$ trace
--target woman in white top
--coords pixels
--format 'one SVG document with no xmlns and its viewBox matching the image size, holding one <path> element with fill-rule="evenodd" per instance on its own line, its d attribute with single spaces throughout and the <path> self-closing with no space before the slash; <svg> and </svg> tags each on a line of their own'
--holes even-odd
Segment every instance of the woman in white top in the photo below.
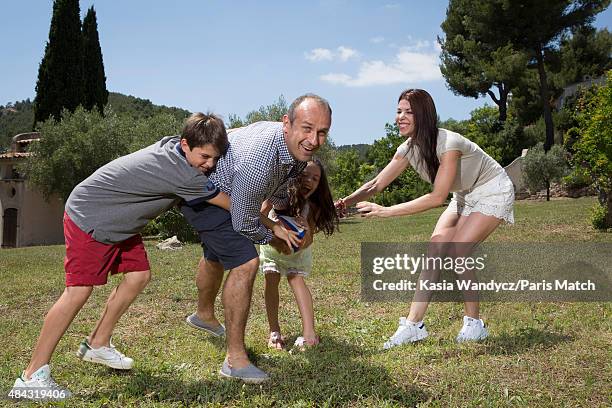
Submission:
<svg viewBox="0 0 612 408">
<path fill-rule="evenodd" d="M 513 214 L 514 191 L 513 184 L 502 167 L 476 144 L 454 132 L 438 128 L 435 105 L 430 95 L 422 89 L 408 89 L 401 94 L 398 100 L 396 119 L 400 134 L 408 139 L 398 147 L 392 160 L 374 179 L 366 183 L 348 196 L 335 202 L 340 214 L 349 206 L 356 204 L 361 215 L 367 217 L 389 217 L 415 214 L 443 205 L 451 191 L 454 195 L 449 206 L 440 217 L 433 231 L 427 256 L 469 256 L 475 246 L 486 239 L 502 222 L 514 223 Z M 408 202 L 386 207 L 365 200 L 371 196 L 382 191 L 404 171 L 410 164 L 424 180 L 433 184 L 433 191 Z M 408 317 L 402 317 L 397 331 L 384 345 L 384 349 L 421 340 L 428 336 L 423 320 L 432 292 L 416 290 Z M 482 340 L 488 336 L 488 332 L 479 316 L 478 291 L 464 293 L 464 324 L 456 341 Z M 422 270 L 420 279 L 438 280 L 440 271 Z M 475 273 L 471 270 L 456 276 L 460 279 L 472 280 Z"/>
</svg>

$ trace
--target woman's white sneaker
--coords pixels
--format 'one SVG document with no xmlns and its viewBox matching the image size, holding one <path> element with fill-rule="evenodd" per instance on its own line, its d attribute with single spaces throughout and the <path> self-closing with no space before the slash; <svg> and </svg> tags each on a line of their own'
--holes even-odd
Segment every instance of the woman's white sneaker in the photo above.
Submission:
<svg viewBox="0 0 612 408">
<path fill-rule="evenodd" d="M 487 329 L 482 319 L 475 319 L 464 315 L 463 322 L 463 326 L 456 338 L 456 341 L 459 343 L 469 341 L 478 341 L 487 338 L 489 334 Z"/>
<path fill-rule="evenodd" d="M 115 369 L 124 370 L 128 370 L 132 368 L 134 361 L 133 359 L 126 356 L 120 352 L 110 343 L 111 348 L 103 346 L 99 348 L 95 349 L 89 345 L 87 340 L 84 340 L 80 345 L 79 349 L 76 354 L 80 358 L 85 361 L 87 361 L 102 364 Z"/>
<path fill-rule="evenodd" d="M 413 343 L 424 339 L 429 336 L 423 321 L 415 323 L 407 320 L 405 317 L 401 317 L 400 319 L 398 328 L 388 341 L 383 344 L 383 349 L 389 349 L 393 347 L 408 343 Z"/>
</svg>

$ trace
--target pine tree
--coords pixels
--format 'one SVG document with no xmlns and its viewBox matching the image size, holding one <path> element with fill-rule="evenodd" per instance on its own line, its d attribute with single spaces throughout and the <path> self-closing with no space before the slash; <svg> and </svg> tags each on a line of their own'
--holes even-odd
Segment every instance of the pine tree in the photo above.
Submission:
<svg viewBox="0 0 612 408">
<path fill-rule="evenodd" d="M 84 85 L 84 93 L 83 104 L 86 110 L 90 110 L 96 107 L 100 113 L 103 113 L 103 109 L 108 100 L 108 92 L 106 86 L 106 81 L 102 53 L 99 41 L 96 13 L 93 6 L 88 10 L 83 22 L 83 53 Z"/>
<path fill-rule="evenodd" d="M 540 105 L 543 113 L 546 130 L 544 150 L 548 151 L 554 142 L 554 132 L 551 107 L 551 95 L 546 65 L 551 63 L 550 57 L 558 48 L 563 34 L 592 23 L 596 15 L 608 7 L 610 0 L 453 0 L 450 4 L 455 9 L 450 9 L 443 27 L 448 36 L 448 27 L 458 34 L 452 38 L 453 42 L 443 44 L 443 64 L 456 63 L 452 71 L 447 68 L 443 71 L 448 81 L 449 77 L 459 83 L 465 83 L 472 94 L 480 93 L 495 82 L 506 82 L 508 78 L 514 77 L 514 66 L 520 74 L 521 55 L 526 56 L 530 66 L 537 68 L 537 75 L 539 83 Z M 477 58 L 464 58 L 464 53 L 475 54 Z M 487 69 L 489 59 L 493 61 L 492 69 Z M 516 66 L 511 58 L 513 54 L 517 56 Z M 482 51 L 491 55 L 485 58 L 480 55 Z M 507 44 L 506 51 L 499 46 Z M 519 85 L 521 81 L 516 81 L 515 86 Z M 464 67 L 465 63 L 474 65 Z"/>
<path fill-rule="evenodd" d="M 446 37 L 438 38 L 442 51 L 440 69 L 447 82 L 448 87 L 454 94 L 476 98 L 487 95 L 498 105 L 499 121 L 504 122 L 507 117 L 508 98 L 511 91 L 521 82 L 527 68 L 527 57 L 525 53 L 515 51 L 504 37 L 494 37 L 487 29 L 480 32 L 472 29 L 471 24 L 475 10 L 489 6 L 490 2 L 486 0 L 449 0 L 445 21 L 441 25 Z"/>
<path fill-rule="evenodd" d="M 55 0 L 49 34 L 49 39 L 46 44 L 44 56 L 39 66 L 38 78 L 36 86 L 36 94 L 34 106 L 35 116 L 35 123 L 46 120 L 51 116 L 60 120 L 62 108 L 74 111 L 82 101 L 83 89 L 83 61 L 82 50 L 83 44 L 81 28 L 79 0 Z"/>
</svg>

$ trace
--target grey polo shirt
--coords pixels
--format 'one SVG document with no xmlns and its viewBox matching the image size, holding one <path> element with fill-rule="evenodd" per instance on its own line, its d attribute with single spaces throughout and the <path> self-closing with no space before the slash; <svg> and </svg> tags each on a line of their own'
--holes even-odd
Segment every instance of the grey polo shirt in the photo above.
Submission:
<svg viewBox="0 0 612 408">
<path fill-rule="evenodd" d="M 193 204 L 211 199 L 219 193 L 219 189 L 200 171 L 190 166 L 181 151 L 178 136 L 169 136 L 152 145 L 133 153 L 119 158 L 103 166 L 74 188 L 65 205 L 65 211 L 75 224 L 86 233 L 91 233 L 96 241 L 109 244 L 120 242 L 140 232 L 148 222 L 176 204 L 181 199 Z"/>
</svg>

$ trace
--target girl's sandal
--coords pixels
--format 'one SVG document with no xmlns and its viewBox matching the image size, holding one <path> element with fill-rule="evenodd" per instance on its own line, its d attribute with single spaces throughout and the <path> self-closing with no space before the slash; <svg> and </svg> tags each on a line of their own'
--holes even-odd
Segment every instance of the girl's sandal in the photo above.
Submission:
<svg viewBox="0 0 612 408">
<path fill-rule="evenodd" d="M 280 332 L 274 331 L 276 332 L 271 332 L 270 335 L 268 343 L 268 348 L 279 350 L 285 350 L 286 345 L 285 342 L 285 337 L 281 336 Z"/>
<path fill-rule="evenodd" d="M 317 336 L 317 343 L 307 341 L 303 336 L 299 336 L 295 341 L 294 343 L 294 347 L 291 351 L 296 350 L 302 352 L 306 351 L 307 348 L 312 348 L 317 346 L 320 342 L 320 338 L 321 337 Z"/>
</svg>

